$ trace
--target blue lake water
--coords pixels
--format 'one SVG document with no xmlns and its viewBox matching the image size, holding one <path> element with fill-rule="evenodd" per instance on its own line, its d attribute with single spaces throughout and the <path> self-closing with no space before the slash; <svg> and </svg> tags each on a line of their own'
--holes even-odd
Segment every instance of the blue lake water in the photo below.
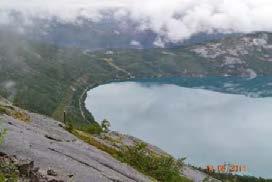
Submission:
<svg viewBox="0 0 272 182">
<path fill-rule="evenodd" d="M 132 135 L 158 146 L 176 157 L 187 157 L 187 162 L 197 166 L 216 165 L 223 164 L 224 162 L 247 165 L 249 175 L 272 178 L 272 77 L 260 77 L 250 80 L 244 78 L 220 77 L 207 77 L 205 78 L 172 78 L 139 80 L 124 82 L 115 82 L 99 86 L 89 91 L 86 101 L 86 106 L 93 114 L 96 120 L 100 121 L 106 118 L 110 120 L 113 130 Z"/>
</svg>

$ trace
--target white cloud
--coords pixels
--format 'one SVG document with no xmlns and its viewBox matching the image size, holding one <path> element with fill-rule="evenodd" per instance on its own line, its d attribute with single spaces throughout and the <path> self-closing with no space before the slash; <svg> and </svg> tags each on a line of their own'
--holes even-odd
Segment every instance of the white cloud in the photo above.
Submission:
<svg viewBox="0 0 272 182">
<path fill-rule="evenodd" d="M 138 41 L 134 40 L 133 39 L 130 43 L 131 46 L 140 47 L 142 47 L 141 43 Z"/>
<path fill-rule="evenodd" d="M 18 0 L 0 0 L 0 10 L 16 10 L 21 12 L 27 17 L 50 18 L 57 18 L 62 21 L 73 23 L 77 22 L 78 18 L 82 17 L 93 20 L 99 21 L 102 17 L 101 11 L 108 10 L 115 10 L 114 17 L 118 19 L 124 17 L 128 17 L 135 21 L 140 23 L 139 29 L 150 29 L 157 33 L 162 37 L 164 41 L 170 41 L 174 42 L 181 41 L 195 34 L 202 32 L 210 33 L 215 31 L 222 32 L 244 32 L 246 33 L 254 31 L 272 31 L 272 1 L 270 0 L 167 0 L 169 1 L 161 0 L 82 0 L 46 0 L 30 0 L 26 1 Z M 6 22 L 10 19 L 5 15 L 0 13 L 0 23 Z"/>
<path fill-rule="evenodd" d="M 166 47 L 165 46 L 165 45 L 161 38 L 159 36 L 154 42 L 153 44 L 157 47 L 162 48 Z"/>
</svg>

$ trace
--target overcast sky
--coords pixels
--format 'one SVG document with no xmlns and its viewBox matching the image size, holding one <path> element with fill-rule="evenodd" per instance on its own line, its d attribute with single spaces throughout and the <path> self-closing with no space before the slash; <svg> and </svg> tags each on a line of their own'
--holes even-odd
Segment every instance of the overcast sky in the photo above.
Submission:
<svg viewBox="0 0 272 182">
<path fill-rule="evenodd" d="M 114 18 L 130 17 L 132 20 L 140 23 L 139 29 L 150 29 L 157 33 L 161 36 L 171 41 L 180 41 L 190 37 L 194 34 L 201 32 L 239 32 L 268 31 L 272 31 L 272 0 L 26 0 L 0 0 L 0 23 L 7 23 L 11 20 L 5 11 L 16 10 L 24 13 L 25 17 L 36 17 L 49 19 L 53 17 L 68 23 L 75 23 L 80 16 L 94 21 L 98 21 L 102 19 L 101 10 L 115 9 Z"/>
</svg>

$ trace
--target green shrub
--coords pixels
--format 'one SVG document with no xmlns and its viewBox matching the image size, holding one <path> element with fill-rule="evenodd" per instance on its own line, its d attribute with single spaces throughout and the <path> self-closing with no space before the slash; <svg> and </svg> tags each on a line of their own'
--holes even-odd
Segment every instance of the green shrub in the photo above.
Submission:
<svg viewBox="0 0 272 182">
<path fill-rule="evenodd" d="M 17 182 L 18 180 L 19 172 L 17 168 L 14 164 L 8 162 L 0 161 L 0 182 L 7 182 L 5 181 L 10 182 Z"/>
<path fill-rule="evenodd" d="M 109 132 L 109 129 L 111 125 L 109 121 L 105 119 L 101 122 L 101 127 L 104 133 L 105 132 Z"/>
<path fill-rule="evenodd" d="M 73 125 L 75 124 L 70 122 L 65 125 L 65 129 L 71 133 L 73 133 L 73 131 L 77 130 L 85 132 L 89 134 L 99 134 L 103 132 L 102 127 L 97 123 L 96 122 L 94 123 L 82 125 L 83 126 L 79 127 L 75 125 Z"/>
<path fill-rule="evenodd" d="M 143 143 L 139 143 L 134 146 L 130 147 L 126 147 L 122 152 L 122 156 L 120 156 L 120 160 L 130 165 L 139 171 L 145 174 L 154 178 L 159 181 L 166 182 L 178 182 L 189 181 L 187 178 L 180 176 L 183 164 L 184 159 L 176 160 L 173 157 L 169 156 L 164 156 L 155 154 L 149 150 L 147 149 L 147 145 Z"/>
<path fill-rule="evenodd" d="M 86 131 L 91 134 L 99 134 L 103 131 L 100 125 L 95 123 L 94 124 L 90 124 L 87 128 Z"/>
<path fill-rule="evenodd" d="M 0 173 L 0 182 L 5 182 L 6 180 L 5 176 L 3 175 L 5 174 Z"/>
<path fill-rule="evenodd" d="M 73 125 L 71 123 L 67 123 L 69 124 L 66 124 L 65 129 L 71 133 L 74 129 Z"/>
<path fill-rule="evenodd" d="M 97 123 L 92 123 L 94 124 L 90 124 L 85 128 L 82 130 L 85 131 L 90 134 L 99 134 L 104 131 L 102 130 L 101 126 Z"/>
<path fill-rule="evenodd" d="M 7 129 L 5 129 L 0 127 L 0 144 L 2 144 L 4 140 L 4 138 L 7 132 Z"/>
</svg>

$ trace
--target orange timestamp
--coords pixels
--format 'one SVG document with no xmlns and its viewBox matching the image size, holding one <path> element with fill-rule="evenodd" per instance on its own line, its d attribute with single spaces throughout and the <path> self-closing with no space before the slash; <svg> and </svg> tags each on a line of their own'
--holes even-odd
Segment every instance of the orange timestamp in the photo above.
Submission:
<svg viewBox="0 0 272 182">
<path fill-rule="evenodd" d="M 247 172 L 247 167 L 246 165 L 232 164 L 224 164 L 222 165 L 215 166 L 211 165 L 208 165 L 206 168 L 207 171 L 210 172 L 228 173 L 243 173 Z"/>
</svg>

